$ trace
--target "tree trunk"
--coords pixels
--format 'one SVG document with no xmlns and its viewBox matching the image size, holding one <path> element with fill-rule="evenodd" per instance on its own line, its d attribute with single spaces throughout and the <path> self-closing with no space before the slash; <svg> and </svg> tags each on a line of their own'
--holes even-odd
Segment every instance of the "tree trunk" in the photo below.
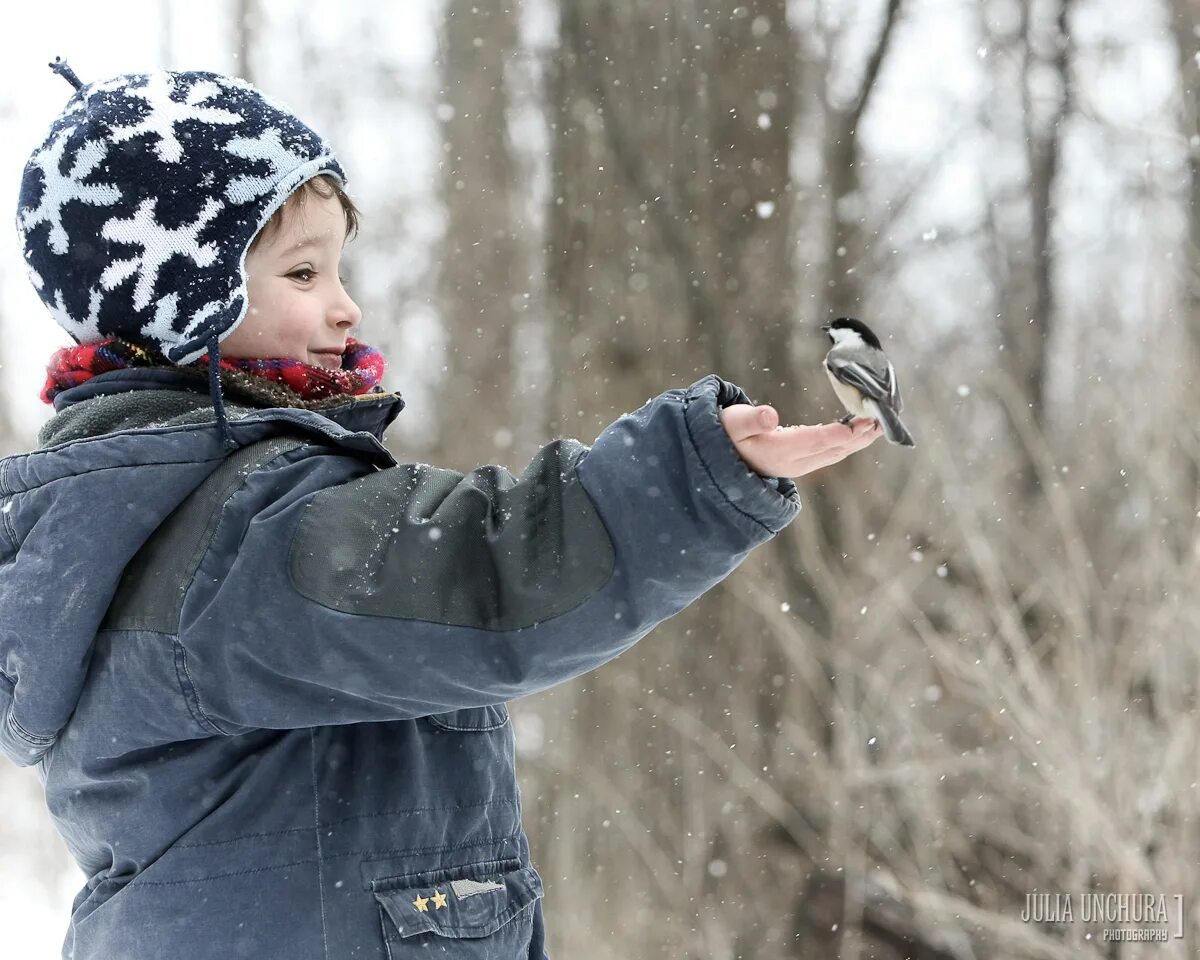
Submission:
<svg viewBox="0 0 1200 960">
<path fill-rule="evenodd" d="M 525 413 L 516 393 L 514 370 L 519 367 L 514 334 L 529 284 L 520 183 L 508 131 L 510 100 L 506 71 L 517 48 L 516 13 L 510 8 L 457 0 L 450 0 L 442 25 L 439 56 L 443 80 L 439 108 L 442 138 L 440 155 L 441 193 L 446 219 L 437 289 L 437 304 L 446 341 L 447 370 L 437 389 L 438 444 L 430 454 L 439 464 L 466 472 L 484 463 L 502 463 L 519 472 L 524 465 L 511 462 L 515 421 Z"/>
</svg>

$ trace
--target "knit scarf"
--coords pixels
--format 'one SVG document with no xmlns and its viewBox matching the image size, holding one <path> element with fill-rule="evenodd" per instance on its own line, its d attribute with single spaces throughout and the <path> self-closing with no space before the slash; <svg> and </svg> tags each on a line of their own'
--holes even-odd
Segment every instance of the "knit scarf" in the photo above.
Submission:
<svg viewBox="0 0 1200 960">
<path fill-rule="evenodd" d="M 239 386 L 254 382 L 256 378 L 276 383 L 287 389 L 274 395 L 295 396 L 300 401 L 325 401 L 345 395 L 360 395 L 371 391 L 382 379 L 387 362 L 378 350 L 358 340 L 348 338 L 340 370 L 333 370 L 288 358 L 220 358 L 222 379 Z M 47 379 L 40 395 L 43 402 L 51 404 L 58 393 L 80 384 L 101 373 L 129 367 L 164 367 L 195 371 L 207 377 L 208 355 L 184 366 L 172 365 L 162 353 L 151 347 L 112 337 L 97 342 L 66 347 L 55 351 L 47 368 Z"/>
</svg>

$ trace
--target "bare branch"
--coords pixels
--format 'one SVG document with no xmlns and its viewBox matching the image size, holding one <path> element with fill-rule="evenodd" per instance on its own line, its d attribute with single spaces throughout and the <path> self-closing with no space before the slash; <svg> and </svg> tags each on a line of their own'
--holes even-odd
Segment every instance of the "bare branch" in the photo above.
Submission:
<svg viewBox="0 0 1200 960">
<path fill-rule="evenodd" d="M 857 98 L 848 115 L 848 128 L 852 131 L 856 131 L 875 91 L 879 72 L 889 50 L 895 25 L 904 0 L 889 0 L 879 36 L 869 58 Z"/>
</svg>

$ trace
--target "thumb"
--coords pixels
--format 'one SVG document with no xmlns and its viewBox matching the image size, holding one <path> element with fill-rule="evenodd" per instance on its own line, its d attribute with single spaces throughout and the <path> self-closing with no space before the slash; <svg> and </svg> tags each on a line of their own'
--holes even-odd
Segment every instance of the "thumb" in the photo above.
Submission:
<svg viewBox="0 0 1200 960">
<path fill-rule="evenodd" d="M 732 440 L 738 442 L 764 432 L 773 431 L 778 423 L 778 413 L 768 405 L 754 406 L 747 404 L 735 404 L 722 409 L 720 413 L 721 420 Z"/>
</svg>

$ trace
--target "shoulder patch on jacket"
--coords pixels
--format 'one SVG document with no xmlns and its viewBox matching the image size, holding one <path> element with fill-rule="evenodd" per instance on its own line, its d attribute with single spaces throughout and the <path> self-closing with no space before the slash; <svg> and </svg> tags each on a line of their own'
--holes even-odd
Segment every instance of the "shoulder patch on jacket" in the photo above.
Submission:
<svg viewBox="0 0 1200 960">
<path fill-rule="evenodd" d="M 100 629 L 148 630 L 170 634 L 179 633 L 181 612 L 186 591 L 215 533 L 224 505 L 243 483 L 248 475 L 273 458 L 308 443 L 293 437 L 276 436 L 240 448 L 227 456 L 208 478 L 160 525 L 126 567 L 108 611 Z"/>
<path fill-rule="evenodd" d="M 292 540 L 288 569 L 297 591 L 314 601 L 346 613 L 420 620 L 440 624 L 504 631 L 528 627 L 570 611 L 605 584 L 613 573 L 615 557 L 608 531 L 575 471 L 589 449 L 576 440 L 560 440 L 543 447 L 518 480 L 502 466 L 484 466 L 466 474 L 425 464 L 401 464 L 319 492 L 308 505 Z"/>
</svg>

